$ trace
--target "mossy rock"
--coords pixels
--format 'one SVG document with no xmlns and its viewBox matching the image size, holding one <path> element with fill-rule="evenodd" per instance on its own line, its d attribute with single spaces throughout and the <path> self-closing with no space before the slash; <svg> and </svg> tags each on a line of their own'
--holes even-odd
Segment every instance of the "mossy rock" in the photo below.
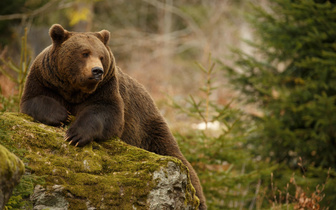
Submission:
<svg viewBox="0 0 336 210">
<path fill-rule="evenodd" d="M 20 158 L 25 163 L 27 172 L 31 175 L 43 178 L 43 183 L 36 186 L 30 198 L 34 205 L 34 209 L 52 208 L 45 203 L 49 200 L 59 202 L 55 208 L 72 209 L 163 209 L 171 208 L 192 209 L 197 208 L 199 201 L 189 179 L 188 170 L 178 159 L 159 155 L 128 145 L 117 138 L 98 143 L 94 142 L 82 148 L 72 146 L 64 141 L 65 132 L 66 128 L 57 128 L 34 122 L 32 118 L 23 114 L 6 112 L 0 115 L 0 143 Z M 160 201 L 152 201 L 166 191 L 168 197 L 177 195 L 172 205 L 183 205 L 170 207 L 164 202 L 161 207 Z M 161 187 L 168 184 L 173 185 L 162 191 Z M 174 181 L 163 181 L 174 177 L 179 177 Z M 40 204 L 40 208 L 35 206 Z"/>
<path fill-rule="evenodd" d="M 11 195 L 14 188 L 14 186 L 18 184 L 20 179 L 24 172 L 24 165 L 22 161 L 12 153 L 10 152 L 4 147 L 0 144 L 0 209 L 3 209 L 5 204 L 9 199 Z"/>
</svg>

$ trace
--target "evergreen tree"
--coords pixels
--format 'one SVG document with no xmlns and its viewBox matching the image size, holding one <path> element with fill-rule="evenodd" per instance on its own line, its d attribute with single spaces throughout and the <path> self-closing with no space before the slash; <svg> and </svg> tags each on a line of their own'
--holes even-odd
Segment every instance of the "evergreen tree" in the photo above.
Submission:
<svg viewBox="0 0 336 210">
<path fill-rule="evenodd" d="M 249 124 L 249 117 L 244 116 L 240 110 L 232 107 L 233 102 L 225 105 L 219 103 L 213 96 L 220 87 L 214 85 L 215 81 L 218 76 L 214 62 L 209 58 L 209 63 L 206 67 L 200 64 L 198 66 L 203 77 L 202 83 L 199 94 L 192 95 L 187 99 L 183 105 L 173 100 L 173 105 L 185 118 L 187 122 L 192 123 L 189 129 L 181 129 L 182 132 L 176 131 L 175 136 L 183 153 L 193 166 L 197 172 L 202 184 L 204 193 L 207 200 L 207 205 L 209 209 L 243 209 L 255 207 L 257 198 L 256 188 L 260 188 L 260 181 L 261 177 L 268 177 L 275 168 L 269 166 L 263 162 L 254 161 L 250 153 L 243 146 L 250 129 Z"/>
<path fill-rule="evenodd" d="M 264 8 L 253 4 L 253 11 L 248 18 L 255 31 L 255 40 L 246 42 L 253 48 L 253 55 L 246 53 L 241 50 L 235 50 L 235 67 L 224 66 L 225 71 L 234 85 L 242 94 L 245 101 L 257 105 L 262 112 L 262 116 L 254 116 L 258 128 L 254 134 L 249 136 L 250 145 L 254 145 L 253 150 L 257 155 L 261 155 L 263 159 L 269 158 L 274 163 L 285 164 L 291 169 L 299 168 L 306 173 L 307 178 L 317 178 L 317 182 L 307 181 L 311 184 L 324 183 L 328 169 L 331 168 L 329 182 L 335 182 L 336 154 L 336 23 L 336 5 L 334 1 L 292 0 L 274 0 L 269 2 L 268 7 Z M 335 191 L 333 186 L 326 187 L 326 205 L 335 206 Z"/>
<path fill-rule="evenodd" d="M 253 56 L 237 50 L 238 57 L 236 63 L 239 69 L 226 67 L 237 88 L 244 93 L 249 102 L 256 102 L 263 109 L 263 116 L 257 119 L 262 129 L 252 140 L 262 143 L 262 151 L 267 157 L 270 153 L 272 158 L 278 162 L 283 162 L 296 164 L 299 157 L 317 167 L 336 167 L 336 37 L 336 5 L 328 2 L 322 4 L 309 0 L 276 0 L 271 2 L 270 13 L 260 7 L 254 6 L 254 13 L 249 19 L 256 30 L 257 42 L 248 42 L 256 50 Z M 255 55 L 260 55 L 258 59 Z"/>
</svg>

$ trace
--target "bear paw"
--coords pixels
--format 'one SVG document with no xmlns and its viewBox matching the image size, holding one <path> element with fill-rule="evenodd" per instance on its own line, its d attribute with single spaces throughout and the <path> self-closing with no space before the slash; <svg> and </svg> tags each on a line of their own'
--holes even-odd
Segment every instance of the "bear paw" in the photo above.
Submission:
<svg viewBox="0 0 336 210">
<path fill-rule="evenodd" d="M 50 116 L 46 118 L 44 123 L 49 125 L 58 126 L 69 123 L 71 120 L 70 114 L 64 107 L 58 106 L 60 107 L 56 107 L 53 109 L 53 113 L 49 115 Z"/>
<path fill-rule="evenodd" d="M 59 126 L 67 122 L 70 114 L 65 107 L 60 104 L 59 102 L 52 98 L 47 96 L 38 96 L 22 103 L 21 108 L 21 112 L 22 112 L 31 116 L 36 120 L 45 124 L 53 126 Z"/>
<path fill-rule="evenodd" d="M 92 139 L 89 135 L 85 134 L 85 132 L 81 132 L 77 129 L 73 127 L 71 127 L 66 131 L 65 141 L 68 141 L 70 145 L 78 146 L 80 147 L 84 146 L 92 141 L 93 141 L 93 137 Z"/>
</svg>

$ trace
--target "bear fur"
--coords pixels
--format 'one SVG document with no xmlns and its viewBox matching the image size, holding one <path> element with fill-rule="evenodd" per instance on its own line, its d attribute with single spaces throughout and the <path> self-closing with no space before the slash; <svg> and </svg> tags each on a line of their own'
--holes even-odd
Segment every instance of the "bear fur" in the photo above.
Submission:
<svg viewBox="0 0 336 210">
<path fill-rule="evenodd" d="M 69 32 L 60 25 L 56 24 L 51 27 L 49 33 L 52 40 L 52 45 L 48 47 L 38 55 L 30 68 L 20 106 L 21 112 L 30 115 L 36 120 L 49 125 L 58 126 L 67 122 L 70 115 L 76 116 L 76 120 L 72 123 L 66 133 L 65 139 L 71 144 L 77 146 L 83 146 L 94 140 L 105 140 L 113 137 L 117 137 L 129 144 L 162 155 L 177 157 L 188 167 L 193 185 L 200 200 L 200 209 L 206 209 L 205 199 L 200 182 L 193 168 L 181 153 L 176 141 L 152 99 L 142 85 L 124 73 L 116 65 L 115 59 L 110 49 L 107 45 L 111 34 L 106 29 L 99 32 Z"/>
</svg>

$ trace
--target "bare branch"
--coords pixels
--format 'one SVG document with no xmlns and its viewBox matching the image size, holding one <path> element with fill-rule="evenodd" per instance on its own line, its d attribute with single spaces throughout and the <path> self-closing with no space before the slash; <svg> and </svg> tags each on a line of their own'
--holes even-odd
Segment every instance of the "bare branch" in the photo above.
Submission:
<svg viewBox="0 0 336 210">
<path fill-rule="evenodd" d="M 206 37 L 203 32 L 198 26 L 194 20 L 189 16 L 184 13 L 179 9 L 176 7 L 166 4 L 160 2 L 156 0 L 142 0 L 145 2 L 163 10 L 169 11 L 170 12 L 182 18 L 190 27 L 205 45 L 207 46 Z"/>
<path fill-rule="evenodd" d="M 41 7 L 31 12 L 26 13 L 22 13 L 5 15 L 0 15 L 0 21 L 3 20 L 8 20 L 21 19 L 25 19 L 37 16 L 38 15 L 45 13 L 52 10 L 55 10 L 55 5 L 56 7 L 56 9 L 66 8 L 71 6 L 73 4 L 66 4 L 65 1 L 53 0 L 50 1 Z"/>
</svg>

